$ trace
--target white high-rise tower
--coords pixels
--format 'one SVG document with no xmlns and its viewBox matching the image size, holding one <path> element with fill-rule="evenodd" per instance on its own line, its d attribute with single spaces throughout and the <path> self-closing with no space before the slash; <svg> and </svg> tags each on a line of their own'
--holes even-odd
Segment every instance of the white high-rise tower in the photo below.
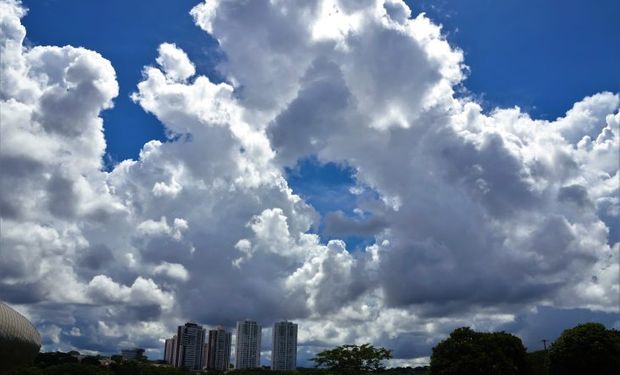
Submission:
<svg viewBox="0 0 620 375">
<path fill-rule="evenodd" d="M 292 371 L 296 370 L 297 342 L 297 332 L 298 328 L 297 324 L 285 321 L 275 323 L 273 329 L 272 365 L 271 366 L 272 370 Z"/>
<path fill-rule="evenodd" d="M 241 322 L 237 322 L 236 339 L 236 351 L 235 368 L 239 369 L 246 368 L 253 368 L 260 367 L 261 330 L 262 328 L 257 322 L 246 320 Z"/>
</svg>

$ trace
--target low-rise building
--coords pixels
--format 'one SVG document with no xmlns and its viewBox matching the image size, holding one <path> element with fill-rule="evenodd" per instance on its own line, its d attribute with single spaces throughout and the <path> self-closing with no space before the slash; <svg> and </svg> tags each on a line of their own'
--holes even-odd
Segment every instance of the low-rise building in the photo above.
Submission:
<svg viewBox="0 0 620 375">
<path fill-rule="evenodd" d="M 121 351 L 122 359 L 125 361 L 135 361 L 143 359 L 145 350 L 141 348 L 134 348 L 132 349 L 125 349 Z"/>
</svg>

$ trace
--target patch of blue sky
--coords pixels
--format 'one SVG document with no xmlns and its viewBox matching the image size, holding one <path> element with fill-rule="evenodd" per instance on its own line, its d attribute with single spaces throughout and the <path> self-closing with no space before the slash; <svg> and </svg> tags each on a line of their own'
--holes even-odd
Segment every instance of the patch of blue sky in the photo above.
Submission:
<svg viewBox="0 0 620 375">
<path fill-rule="evenodd" d="M 617 65 L 620 60 L 620 23 L 617 18 L 620 13 L 620 0 L 563 0 L 469 0 L 407 0 L 415 15 L 425 12 L 429 18 L 443 26 L 443 31 L 451 45 L 464 50 L 465 63 L 471 69 L 463 88 L 466 94 L 476 97 L 487 110 L 497 107 L 512 107 L 517 105 L 534 117 L 551 120 L 563 115 L 576 102 L 587 96 L 603 91 L 620 92 L 620 70 Z"/>
<path fill-rule="evenodd" d="M 299 160 L 294 168 L 285 168 L 286 178 L 290 187 L 317 211 L 324 220 L 327 214 L 340 211 L 349 218 L 357 218 L 358 214 L 354 211 L 358 206 L 358 195 L 353 193 L 351 189 L 357 186 L 355 175 L 355 169 L 345 164 L 340 164 L 331 162 L 323 163 L 315 155 Z M 321 239 L 324 243 L 333 239 L 340 239 L 345 241 L 349 250 L 360 250 L 373 243 L 375 238 L 357 235 L 333 236 L 326 232 L 325 222 L 323 219 L 317 228 L 312 231 L 321 235 Z"/>
<path fill-rule="evenodd" d="M 356 184 L 355 177 L 355 170 L 347 165 L 332 163 L 334 162 L 323 163 L 318 160 L 316 156 L 312 156 L 299 160 L 294 168 L 286 168 L 286 176 L 288 182 L 292 189 L 314 207 L 320 214 L 325 214 L 334 210 L 334 207 L 344 212 L 352 214 L 354 209 L 357 207 L 356 196 L 349 191 Z"/>
</svg>

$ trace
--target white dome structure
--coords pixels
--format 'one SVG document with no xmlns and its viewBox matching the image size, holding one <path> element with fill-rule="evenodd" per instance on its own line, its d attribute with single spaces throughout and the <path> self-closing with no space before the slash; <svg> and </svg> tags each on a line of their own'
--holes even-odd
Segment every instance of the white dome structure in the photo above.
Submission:
<svg viewBox="0 0 620 375">
<path fill-rule="evenodd" d="M 3 373 L 9 369 L 30 363 L 39 352 L 41 345 L 41 336 L 31 322 L 19 313 L 7 305 L 0 302 L 0 373 Z"/>
</svg>

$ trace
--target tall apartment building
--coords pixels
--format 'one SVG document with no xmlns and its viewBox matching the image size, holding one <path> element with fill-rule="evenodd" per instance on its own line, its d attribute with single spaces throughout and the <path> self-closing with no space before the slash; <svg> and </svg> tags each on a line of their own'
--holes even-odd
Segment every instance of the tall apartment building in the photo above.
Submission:
<svg viewBox="0 0 620 375">
<path fill-rule="evenodd" d="M 214 330 L 209 330 L 206 368 L 209 369 L 214 369 L 222 371 L 226 371 L 229 370 L 231 350 L 231 333 L 226 331 L 223 327 L 219 327 Z"/>
<path fill-rule="evenodd" d="M 208 345 L 206 342 L 203 347 L 203 357 L 202 361 L 203 365 L 203 369 L 205 369 L 207 368 L 208 358 Z"/>
<path fill-rule="evenodd" d="M 297 324 L 286 321 L 274 323 L 273 332 L 272 362 L 271 369 L 273 370 L 292 371 L 296 370 L 297 342 L 297 334 L 298 328 Z"/>
<path fill-rule="evenodd" d="M 172 364 L 173 364 L 174 359 L 173 357 L 174 349 L 176 346 L 176 335 L 171 338 L 165 340 L 164 353 L 164 359 L 167 363 Z"/>
<path fill-rule="evenodd" d="M 262 328 L 257 322 L 246 320 L 244 321 L 237 322 L 236 339 L 236 355 L 235 368 L 239 369 L 246 368 L 253 368 L 260 367 L 261 332 Z"/>
<path fill-rule="evenodd" d="M 170 363 L 175 367 L 180 368 L 184 368 L 195 371 L 199 371 L 203 369 L 203 355 L 205 336 L 205 330 L 199 325 L 195 323 L 187 323 L 183 326 L 179 326 L 177 330 L 177 335 L 170 339 L 166 340 L 164 355 L 164 359 Z"/>
</svg>

